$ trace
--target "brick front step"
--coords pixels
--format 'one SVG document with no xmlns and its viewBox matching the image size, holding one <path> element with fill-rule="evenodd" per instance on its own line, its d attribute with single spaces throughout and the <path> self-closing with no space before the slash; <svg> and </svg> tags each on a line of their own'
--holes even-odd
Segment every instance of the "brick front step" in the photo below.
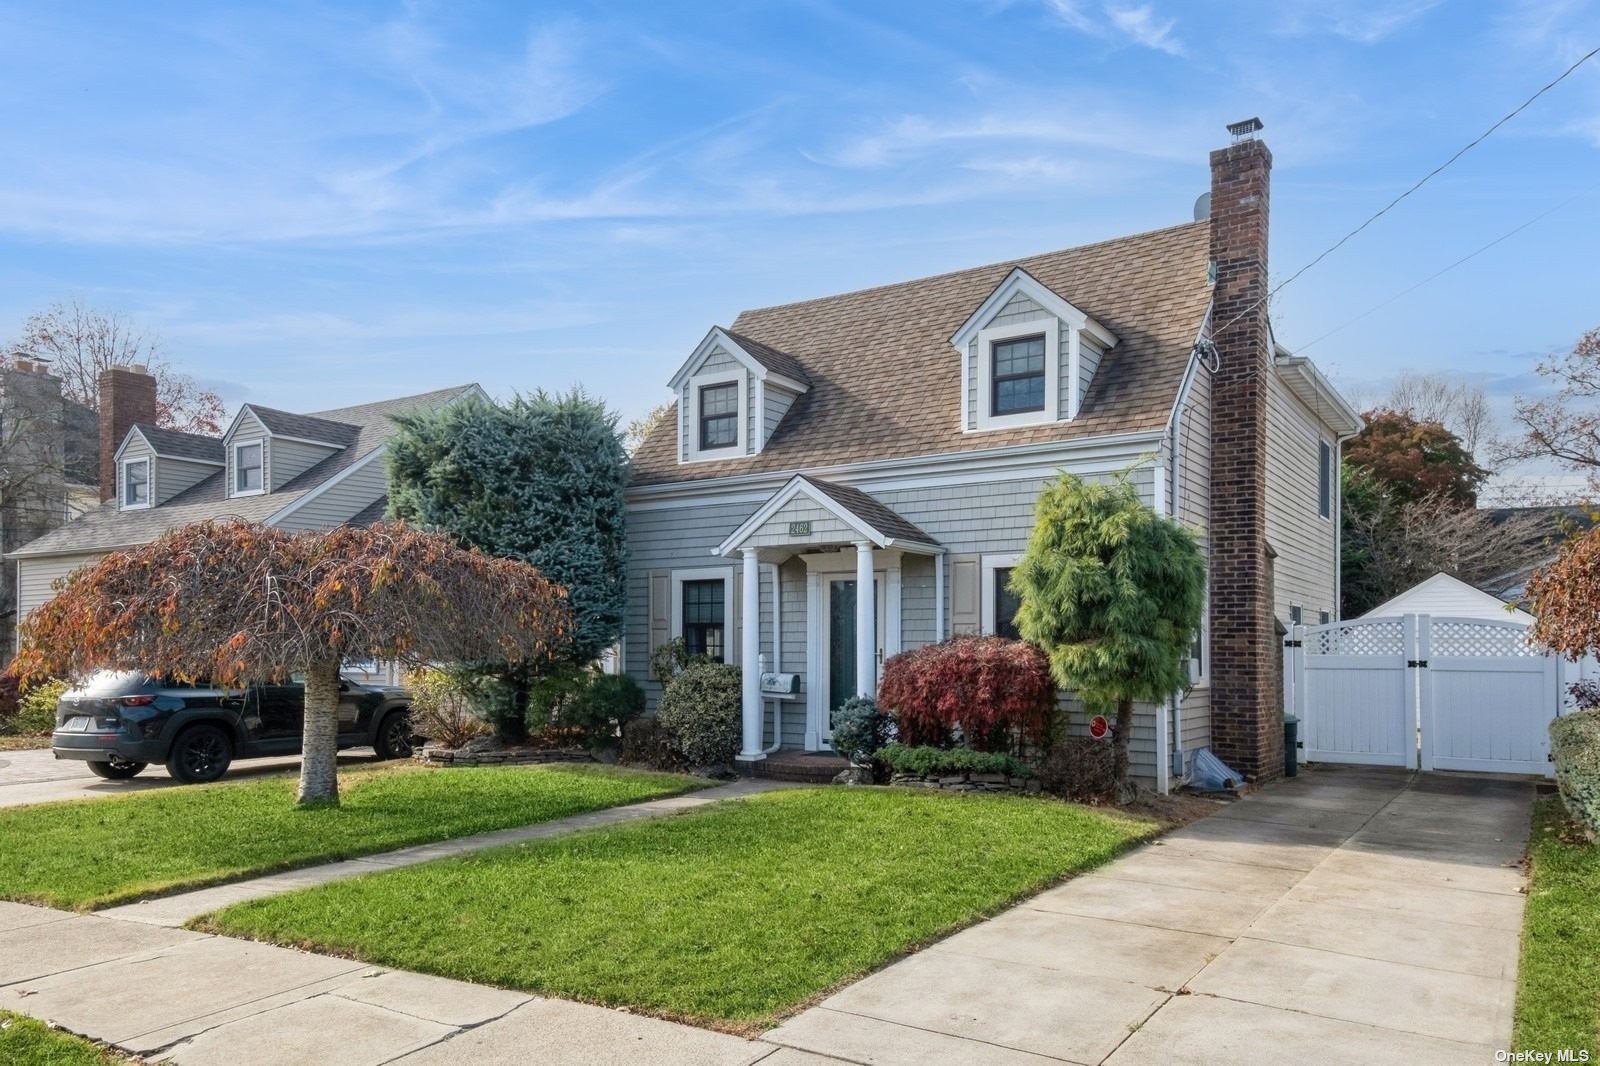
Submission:
<svg viewBox="0 0 1600 1066">
<path fill-rule="evenodd" d="M 836 775 L 848 767 L 848 761 L 836 754 L 780 751 L 758 762 L 738 764 L 742 773 L 759 778 L 784 781 L 821 784 L 831 783 Z"/>
</svg>

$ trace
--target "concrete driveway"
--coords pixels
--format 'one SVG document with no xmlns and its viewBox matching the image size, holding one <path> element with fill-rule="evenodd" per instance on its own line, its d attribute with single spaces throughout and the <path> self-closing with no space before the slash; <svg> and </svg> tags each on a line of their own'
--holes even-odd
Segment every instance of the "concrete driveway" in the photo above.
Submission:
<svg viewBox="0 0 1600 1066">
<path fill-rule="evenodd" d="M 977 1064 L 1212 1064 L 1221 1062 L 1394 1061 L 1412 1064 L 1486 1062 L 1509 1043 L 1523 897 L 1519 863 L 1529 826 L 1532 787 L 1528 782 L 1351 768 L 1308 771 L 955 936 L 835 994 L 764 1037 L 787 1047 L 873 1065 L 943 1061 Z"/>
<path fill-rule="evenodd" d="M 103 780 L 93 775 L 81 761 L 56 760 L 48 749 L 19 751 L 0 751 L 0 807 L 13 806 L 67 799 L 76 799 L 123 795 L 153 788 L 170 787 L 177 784 L 161 766 L 151 766 L 134 779 L 117 782 Z M 298 772 L 300 759 L 294 756 L 237 761 L 231 766 L 224 780 L 237 780 L 266 774 Z M 358 748 L 339 753 L 341 765 L 375 761 L 375 755 L 370 748 Z"/>
</svg>

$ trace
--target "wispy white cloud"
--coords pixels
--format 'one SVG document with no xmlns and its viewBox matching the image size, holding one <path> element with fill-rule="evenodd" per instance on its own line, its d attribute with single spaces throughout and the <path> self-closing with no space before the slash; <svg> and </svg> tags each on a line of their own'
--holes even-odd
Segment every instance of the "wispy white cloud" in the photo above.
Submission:
<svg viewBox="0 0 1600 1066">
<path fill-rule="evenodd" d="M 1297 36 L 1331 34 L 1347 41 L 1365 45 L 1376 44 L 1417 21 L 1442 4 L 1444 0 L 1298 0 L 1280 7 L 1280 33 Z"/>
<path fill-rule="evenodd" d="M 1112 26 L 1129 38 L 1146 47 L 1175 56 L 1182 56 L 1186 54 L 1185 46 L 1172 35 L 1177 19 L 1159 17 L 1147 3 L 1140 6 L 1107 6 L 1107 14 Z"/>
<path fill-rule="evenodd" d="M 1091 36 L 1129 42 L 1174 56 L 1186 56 L 1186 47 L 1174 34 L 1178 19 L 1161 15 L 1152 4 L 1130 4 L 1108 3 L 1097 10 L 1083 0 L 1044 0 L 1045 9 L 1072 30 Z"/>
</svg>

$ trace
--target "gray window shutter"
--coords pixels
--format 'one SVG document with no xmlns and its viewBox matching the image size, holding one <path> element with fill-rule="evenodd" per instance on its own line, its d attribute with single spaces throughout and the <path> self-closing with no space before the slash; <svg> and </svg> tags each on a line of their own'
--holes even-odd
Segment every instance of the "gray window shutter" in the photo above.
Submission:
<svg viewBox="0 0 1600 1066">
<path fill-rule="evenodd" d="M 981 632 L 982 607 L 981 602 L 981 555 L 975 554 L 957 554 L 949 556 L 950 614 L 952 636 L 975 635 Z"/>
<path fill-rule="evenodd" d="M 671 583 L 670 570 L 656 570 L 649 573 L 649 649 L 652 654 L 662 645 L 670 641 L 671 631 Z"/>
</svg>

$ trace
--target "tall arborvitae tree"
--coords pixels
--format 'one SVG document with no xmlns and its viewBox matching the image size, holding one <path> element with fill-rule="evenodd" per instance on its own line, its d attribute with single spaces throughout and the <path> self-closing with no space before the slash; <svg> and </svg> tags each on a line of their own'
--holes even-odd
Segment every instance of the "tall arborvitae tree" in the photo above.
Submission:
<svg viewBox="0 0 1600 1066">
<path fill-rule="evenodd" d="M 469 401 L 401 418 L 401 431 L 390 445 L 390 515 L 422 527 L 446 532 L 488 554 L 526 561 L 566 589 L 574 618 L 564 657 L 578 663 L 590 662 L 620 637 L 625 614 L 627 549 L 623 493 L 629 468 L 615 414 L 577 389 L 565 394 L 534 393 L 503 404 Z M 507 732 L 516 733 L 529 679 L 513 672 L 505 675 L 518 693 Z"/>
<path fill-rule="evenodd" d="M 1045 487 L 1035 509 L 1035 524 L 1026 551 L 1013 572 L 1011 586 L 1022 602 L 1015 621 L 1023 638 L 1046 652 L 1056 684 L 1073 692 L 1092 711 L 1114 711 L 1115 774 L 1119 792 L 1127 792 L 1128 748 L 1136 701 L 1161 702 L 1189 684 L 1187 665 L 1202 618 L 1206 576 L 1205 559 L 1192 532 L 1148 507 L 1125 479 L 1091 484 L 1065 473 Z"/>
</svg>

